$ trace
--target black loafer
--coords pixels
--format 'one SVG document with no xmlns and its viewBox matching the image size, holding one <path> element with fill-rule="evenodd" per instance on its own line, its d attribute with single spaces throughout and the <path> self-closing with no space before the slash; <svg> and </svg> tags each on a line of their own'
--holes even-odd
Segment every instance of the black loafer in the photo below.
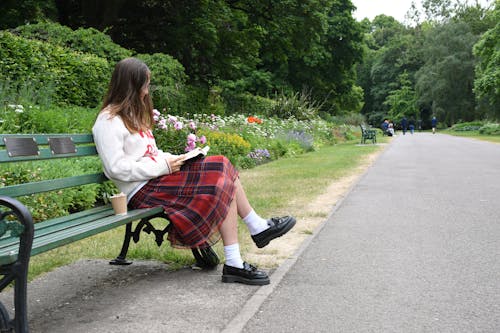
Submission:
<svg viewBox="0 0 500 333">
<path fill-rule="evenodd" d="M 270 280 L 267 274 L 263 271 L 259 270 L 254 266 L 245 262 L 243 264 L 244 268 L 238 268 L 230 266 L 224 265 L 223 268 L 222 282 L 229 283 L 233 283 L 237 282 L 245 284 L 254 285 L 266 285 L 270 283 Z"/>
<path fill-rule="evenodd" d="M 283 217 L 274 217 L 268 220 L 269 228 L 255 235 L 252 235 L 252 238 L 258 248 L 264 247 L 272 240 L 283 235 L 293 228 L 296 222 L 295 218 L 291 216 L 285 216 Z"/>
</svg>

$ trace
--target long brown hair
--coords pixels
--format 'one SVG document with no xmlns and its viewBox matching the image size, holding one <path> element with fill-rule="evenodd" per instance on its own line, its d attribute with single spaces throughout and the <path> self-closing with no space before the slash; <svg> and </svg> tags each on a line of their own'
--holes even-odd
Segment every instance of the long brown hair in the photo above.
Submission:
<svg viewBox="0 0 500 333">
<path fill-rule="evenodd" d="M 118 62 L 114 69 L 107 93 L 103 101 L 102 109 L 108 109 L 112 117 L 119 115 L 123 121 L 128 130 L 134 133 L 152 128 L 154 124 L 153 115 L 153 108 L 150 95 L 148 93 L 142 100 L 141 92 L 147 83 L 150 77 L 150 71 L 146 64 L 140 60 L 135 58 L 127 58 Z"/>
</svg>

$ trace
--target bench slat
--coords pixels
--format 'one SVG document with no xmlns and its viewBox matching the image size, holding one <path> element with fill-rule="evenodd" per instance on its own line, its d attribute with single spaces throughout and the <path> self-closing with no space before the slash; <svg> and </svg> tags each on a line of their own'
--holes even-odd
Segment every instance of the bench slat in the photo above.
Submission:
<svg viewBox="0 0 500 333">
<path fill-rule="evenodd" d="M 17 156 L 13 157 L 9 156 L 7 150 L 0 150 L 0 162 L 9 162 L 30 161 L 52 159 L 57 159 L 69 157 L 75 157 L 90 156 L 97 155 L 97 152 L 95 146 L 77 146 L 77 150 L 76 153 L 69 153 L 62 156 L 53 154 L 51 148 L 39 148 L 39 155 L 25 156 Z"/>
<path fill-rule="evenodd" d="M 114 214 L 111 207 L 107 205 L 76 213 L 47 220 L 34 224 L 35 237 L 47 235 L 51 233 L 63 231 L 66 228 L 71 228 L 76 226 L 79 224 L 83 224 L 98 220 L 100 218 L 104 218 Z M 0 254 L 3 249 L 9 247 L 18 243 L 18 238 L 4 235 L 0 240 Z"/>
<path fill-rule="evenodd" d="M 84 223 L 77 219 L 73 219 L 69 222 L 62 222 L 56 225 L 52 225 L 50 232 L 35 232 L 31 254 L 33 256 L 56 248 L 100 233 L 128 223 L 137 220 L 153 216 L 162 212 L 162 207 L 156 207 L 148 209 L 139 209 L 130 211 L 125 215 L 121 216 L 115 215 L 108 206 L 107 209 L 100 212 L 91 219 Z M 17 259 L 17 254 L 18 242 L 14 242 L 0 248 L 0 265 L 11 263 Z M 1 243 L 9 241 L 4 239 Z M 108 215 L 102 218 L 102 214 Z"/>
<path fill-rule="evenodd" d="M 48 144 L 48 138 L 57 138 L 70 137 L 75 144 L 79 144 L 88 143 L 93 144 L 93 138 L 92 134 L 0 134 L 0 146 L 5 146 L 5 142 L 4 142 L 3 138 L 34 138 L 38 144 Z"/>
<path fill-rule="evenodd" d="M 4 187 L 0 188 L 0 195 L 3 195 L 12 197 L 16 197 L 51 191 L 69 187 L 97 183 L 102 183 L 108 179 L 103 173 L 97 173 L 95 174 L 91 174 L 76 176 L 65 178 L 61 178 L 36 182 L 14 185 Z"/>
</svg>

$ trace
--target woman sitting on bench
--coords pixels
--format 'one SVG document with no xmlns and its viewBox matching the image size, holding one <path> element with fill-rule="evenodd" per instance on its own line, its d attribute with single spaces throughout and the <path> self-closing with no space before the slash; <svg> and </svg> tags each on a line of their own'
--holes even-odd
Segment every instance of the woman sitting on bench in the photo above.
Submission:
<svg viewBox="0 0 500 333">
<path fill-rule="evenodd" d="M 130 208 L 147 208 L 161 205 L 172 225 L 168 238 L 172 246 L 180 248 L 191 248 L 214 245 L 221 237 L 224 245 L 225 262 L 222 275 L 222 282 L 237 282 L 255 285 L 264 285 L 270 282 L 267 274 L 242 260 L 239 247 L 237 229 L 239 215 L 248 227 L 253 240 L 259 249 L 266 246 L 270 241 L 288 232 L 296 223 L 296 219 L 290 216 L 272 218 L 268 220 L 260 217 L 252 208 L 238 177 L 238 172 L 225 156 L 210 156 L 183 161 L 183 155 L 175 155 L 161 151 L 157 147 L 152 132 L 154 126 L 152 101 L 149 94 L 150 72 L 146 64 L 136 58 L 127 58 L 117 63 L 101 110 L 93 127 L 94 138 L 99 155 L 103 163 L 104 172 L 127 197 Z"/>
</svg>

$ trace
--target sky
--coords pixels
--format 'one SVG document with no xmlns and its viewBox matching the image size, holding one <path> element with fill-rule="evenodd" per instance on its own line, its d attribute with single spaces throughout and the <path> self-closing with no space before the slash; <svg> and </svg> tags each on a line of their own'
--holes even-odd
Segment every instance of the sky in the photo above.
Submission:
<svg viewBox="0 0 500 333">
<path fill-rule="evenodd" d="M 397 21 L 402 22 L 404 21 L 404 17 L 406 13 L 411 6 L 412 0 L 350 0 L 358 9 L 354 12 L 354 16 L 356 20 L 360 21 L 366 17 L 372 20 L 376 16 L 380 14 L 385 14 L 385 15 L 394 17 Z"/>
<path fill-rule="evenodd" d="M 353 15 L 356 20 L 360 21 L 366 17 L 372 20 L 379 14 L 383 14 L 394 17 L 398 22 L 404 22 L 406 13 L 411 6 L 412 0 L 350 0 L 357 8 Z M 484 6 L 493 2 L 493 0 L 481 0 L 480 3 Z M 420 0 L 415 0 L 417 6 L 420 10 Z M 470 4 L 473 1 L 469 1 Z"/>
</svg>

